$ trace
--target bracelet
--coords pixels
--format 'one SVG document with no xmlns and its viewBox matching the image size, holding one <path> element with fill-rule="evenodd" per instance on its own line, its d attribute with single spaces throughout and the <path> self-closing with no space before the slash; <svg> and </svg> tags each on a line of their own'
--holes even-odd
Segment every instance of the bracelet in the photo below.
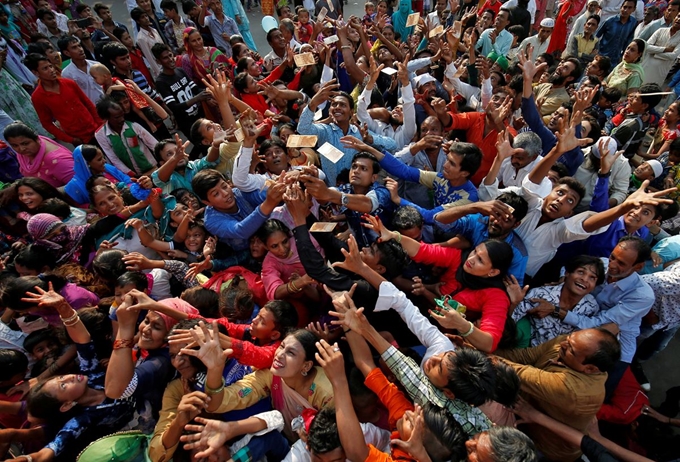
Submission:
<svg viewBox="0 0 680 462">
<path fill-rule="evenodd" d="M 210 395 L 214 395 L 219 393 L 223 391 L 225 387 L 225 380 L 223 377 L 222 380 L 221 386 L 215 389 L 212 389 L 207 386 L 207 383 L 205 386 L 205 390 L 206 394 Z"/>
<path fill-rule="evenodd" d="M 294 283 L 295 282 L 291 280 L 290 282 L 289 280 L 289 284 L 292 288 L 294 293 L 297 293 L 302 291 L 303 290 L 302 288 L 298 288 Z"/>
<path fill-rule="evenodd" d="M 468 331 L 464 333 L 460 333 L 461 336 L 463 337 L 467 337 L 473 333 L 475 327 L 473 323 L 469 321 L 468 321 L 470 327 Z"/>
<path fill-rule="evenodd" d="M 133 214 L 133 213 L 130 208 L 130 206 L 125 206 L 124 209 L 126 212 L 130 214 L 131 217 Z"/>
<path fill-rule="evenodd" d="M 396 239 L 397 243 L 401 244 L 402 240 L 402 236 L 400 232 L 396 231 L 394 231 L 398 234 L 397 235 Z"/>
<path fill-rule="evenodd" d="M 343 329 L 344 333 L 352 332 L 351 331 L 351 330 L 349 327 L 348 329 L 344 330 L 346 329 Z"/>
<path fill-rule="evenodd" d="M 74 320 L 75 321 L 69 322 L 64 321 L 63 324 L 66 327 L 72 327 L 79 323 L 82 320 L 78 317 Z"/>
<path fill-rule="evenodd" d="M 74 310 L 73 309 L 73 313 L 70 317 L 66 318 L 59 316 L 62 322 L 65 326 L 67 323 L 71 323 L 78 319 L 79 317 L 78 313 Z"/>
<path fill-rule="evenodd" d="M 115 339 L 113 346 L 113 350 L 117 350 L 121 349 L 132 348 L 134 344 L 134 340 L 132 339 L 117 339 L 116 341 Z"/>
<path fill-rule="evenodd" d="M 351 49 L 353 48 L 349 45 L 344 45 L 339 48 L 343 49 Z"/>
</svg>

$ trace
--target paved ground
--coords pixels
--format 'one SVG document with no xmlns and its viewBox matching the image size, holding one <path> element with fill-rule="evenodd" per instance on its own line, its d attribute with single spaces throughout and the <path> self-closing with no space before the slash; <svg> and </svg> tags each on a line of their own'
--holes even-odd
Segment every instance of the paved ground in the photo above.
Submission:
<svg viewBox="0 0 680 462">
<path fill-rule="evenodd" d="M 670 366 L 677 364 L 677 359 L 680 355 L 680 341 L 676 338 L 665 351 L 643 365 L 647 375 L 651 382 L 652 389 L 649 395 L 653 404 L 658 406 L 663 400 L 667 389 L 680 383 L 680 368 Z M 251 31 L 261 56 L 267 54 L 270 50 L 265 38 L 265 34 L 261 26 L 262 14 L 258 7 L 253 9 L 248 15 L 251 27 Z M 115 20 L 119 21 L 131 26 L 131 22 L 124 1 L 118 0 L 103 2 L 110 6 Z M 363 6 L 363 1 L 350 0 L 349 4 L 345 6 L 345 16 L 356 15 L 360 17 L 364 15 Z"/>
</svg>

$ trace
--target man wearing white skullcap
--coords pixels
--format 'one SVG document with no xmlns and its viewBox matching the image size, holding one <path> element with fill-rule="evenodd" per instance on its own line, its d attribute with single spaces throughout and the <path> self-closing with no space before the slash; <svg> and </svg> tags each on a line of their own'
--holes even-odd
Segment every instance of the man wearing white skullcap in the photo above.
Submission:
<svg viewBox="0 0 680 462">
<path fill-rule="evenodd" d="M 539 56 L 547 51 L 550 42 L 550 38 L 555 25 L 554 19 L 550 18 L 544 18 L 540 23 L 538 34 L 525 38 L 520 45 L 520 52 L 523 53 L 529 45 L 533 45 L 533 52 L 530 60 L 535 61 Z"/>
</svg>

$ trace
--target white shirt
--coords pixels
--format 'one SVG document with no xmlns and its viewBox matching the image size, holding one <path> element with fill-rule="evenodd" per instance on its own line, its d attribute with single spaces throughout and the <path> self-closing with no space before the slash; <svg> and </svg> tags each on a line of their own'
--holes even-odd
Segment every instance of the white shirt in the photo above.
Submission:
<svg viewBox="0 0 680 462">
<path fill-rule="evenodd" d="M 386 136 L 394 139 L 397 145 L 396 149 L 398 150 L 402 148 L 412 140 L 417 131 L 415 107 L 415 98 L 411 84 L 401 88 L 401 92 L 403 101 L 403 124 L 394 129 L 391 124 L 375 120 L 368 114 L 368 106 L 370 102 L 372 92 L 365 88 L 358 99 L 357 108 L 357 118 L 368 126 L 368 129 L 380 135 Z"/>
<path fill-rule="evenodd" d="M 523 181 L 536 165 L 543 157 L 539 154 L 534 160 L 525 166 L 517 170 L 512 166 L 510 158 L 504 159 L 501 165 L 497 179 L 502 183 L 504 187 L 508 187 L 515 186 L 520 187 Z"/>
<path fill-rule="evenodd" d="M 523 52 L 530 45 L 534 46 L 533 51 L 531 58 L 532 61 L 535 61 L 538 57 L 540 55 L 547 52 L 550 41 L 551 36 L 548 37 L 544 42 L 540 42 L 538 35 L 534 35 L 524 39 L 521 43 L 519 47 L 520 51 Z"/>
<path fill-rule="evenodd" d="M 156 60 L 151 50 L 156 43 L 164 44 L 163 40 L 159 32 L 154 28 L 150 26 L 149 30 L 140 29 L 137 38 L 137 44 L 145 57 L 153 78 L 155 80 L 161 72 L 161 67 Z"/>
<path fill-rule="evenodd" d="M 94 78 L 88 73 L 93 64 L 99 64 L 95 61 L 86 60 L 87 67 L 85 72 L 80 69 L 72 62 L 65 67 L 62 72 L 62 77 L 68 78 L 75 81 L 94 105 L 104 96 L 104 93 L 101 86 L 95 82 Z"/>
<path fill-rule="evenodd" d="M 478 112 L 485 112 L 486 108 L 490 101 L 492 96 L 493 90 L 490 79 L 484 79 L 482 82 L 481 89 L 477 87 L 461 81 L 458 77 L 455 76 L 458 71 L 454 63 L 450 63 L 445 70 L 445 78 L 451 82 L 456 92 L 463 96 L 467 101 L 468 106 L 475 109 Z"/>
<path fill-rule="evenodd" d="M 409 329 L 427 349 L 425 354 L 421 363 L 421 368 L 431 356 L 444 352 L 455 350 L 455 348 L 451 341 L 433 323 L 429 321 L 411 301 L 407 298 L 405 293 L 401 291 L 390 282 L 385 281 L 380 284 L 379 295 L 374 311 L 378 312 L 393 309 L 398 313 Z"/>
</svg>

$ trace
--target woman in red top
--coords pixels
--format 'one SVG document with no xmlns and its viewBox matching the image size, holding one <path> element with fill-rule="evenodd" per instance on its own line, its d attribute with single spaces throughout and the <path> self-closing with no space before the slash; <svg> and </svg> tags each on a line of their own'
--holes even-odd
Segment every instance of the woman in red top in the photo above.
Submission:
<svg viewBox="0 0 680 462">
<path fill-rule="evenodd" d="M 510 300 L 504 286 L 503 280 L 511 263 L 513 255 L 511 246 L 505 242 L 496 240 L 489 240 L 470 250 L 464 250 L 419 242 L 399 233 L 387 230 L 378 219 L 371 216 L 365 216 L 369 223 L 364 226 L 375 231 L 380 235 L 381 242 L 393 239 L 398 241 L 414 262 L 427 264 L 445 268 L 445 272 L 440 279 L 440 291 L 442 295 L 448 295 L 466 308 L 465 318 L 456 310 L 452 309 L 439 313 L 432 311 L 432 315 L 443 327 L 457 330 L 477 349 L 489 353 L 496 349 L 503 333 L 510 304 Z M 479 323 L 472 328 L 471 322 L 478 319 Z"/>
</svg>

